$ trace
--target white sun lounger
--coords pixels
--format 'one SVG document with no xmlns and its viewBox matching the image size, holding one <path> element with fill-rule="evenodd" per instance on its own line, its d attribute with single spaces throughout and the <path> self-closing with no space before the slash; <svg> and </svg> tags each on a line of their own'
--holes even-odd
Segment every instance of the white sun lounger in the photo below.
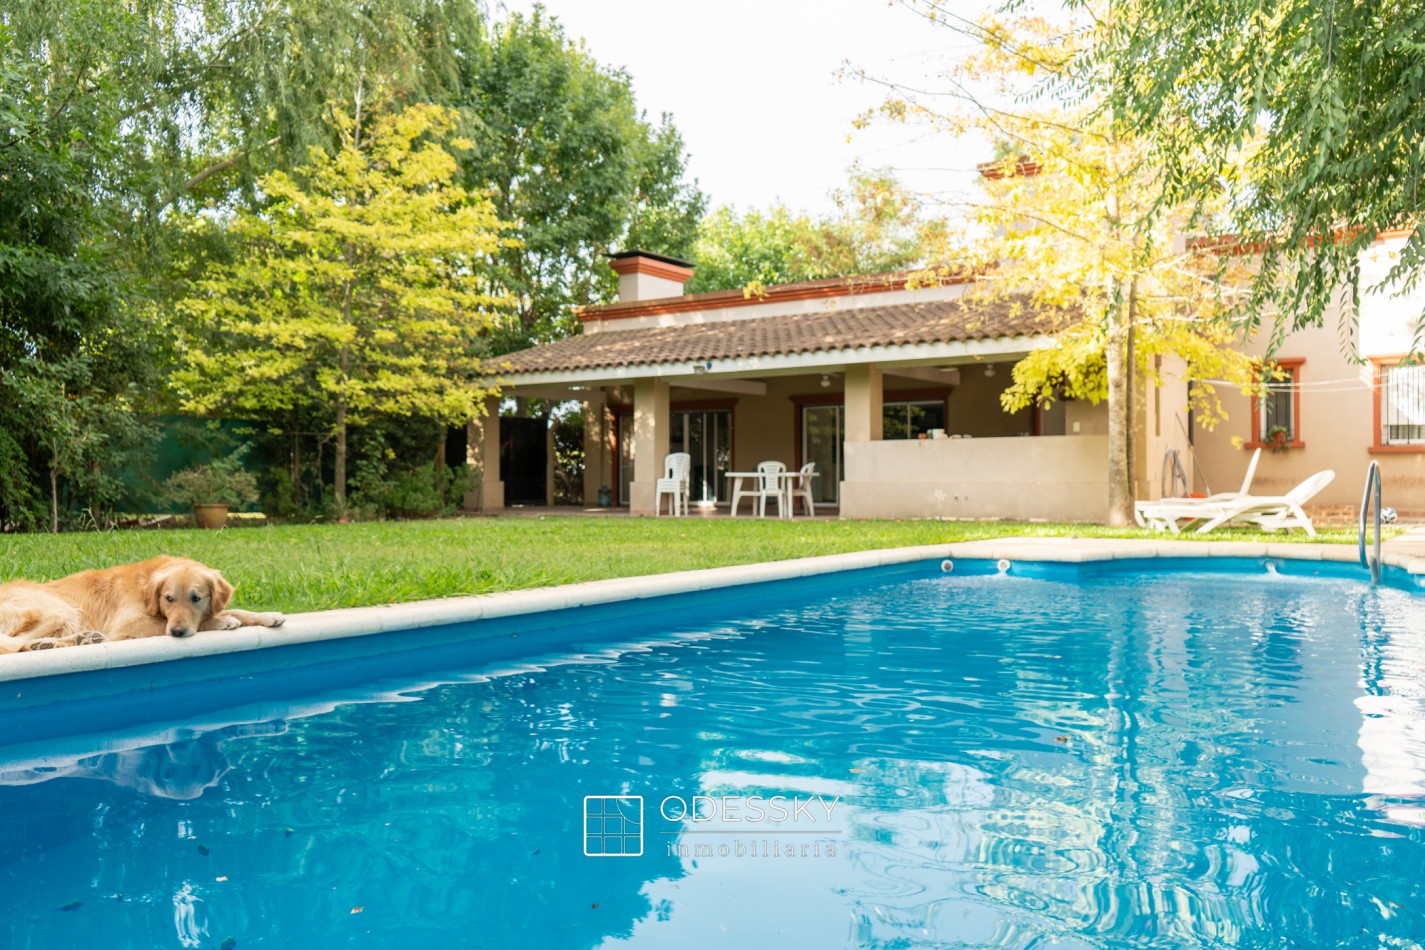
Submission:
<svg viewBox="0 0 1425 950">
<path fill-rule="evenodd" d="M 1247 496 L 1225 502 L 1196 530 L 1198 534 L 1206 533 L 1223 524 L 1231 522 L 1244 522 L 1256 525 L 1267 532 L 1298 527 L 1304 529 L 1309 537 L 1315 538 L 1316 533 L 1310 519 L 1301 507 L 1335 478 L 1334 470 L 1328 469 L 1317 473 L 1305 480 L 1285 495 L 1277 497 Z"/>
<path fill-rule="evenodd" d="M 1168 530 L 1178 534 L 1182 527 L 1193 521 L 1214 516 L 1223 504 L 1249 495 L 1251 487 L 1261 454 L 1261 449 L 1257 448 L 1252 455 L 1240 488 L 1234 492 L 1224 492 L 1201 498 L 1173 497 L 1136 502 L 1134 512 L 1136 522 L 1141 526 L 1161 531 Z"/>
</svg>

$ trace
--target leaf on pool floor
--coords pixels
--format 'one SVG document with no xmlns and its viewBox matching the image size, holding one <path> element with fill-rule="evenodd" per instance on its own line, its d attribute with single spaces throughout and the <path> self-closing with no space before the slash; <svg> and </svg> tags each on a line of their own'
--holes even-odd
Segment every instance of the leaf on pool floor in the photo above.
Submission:
<svg viewBox="0 0 1425 950">
<path fill-rule="evenodd" d="M 361 913 L 364 911 L 364 906 L 356 906 L 351 909 L 350 913 L 353 915 Z"/>
<path fill-rule="evenodd" d="M 221 944 L 219 950 L 233 950 L 237 945 L 237 939 L 232 936 L 227 936 Z"/>
<path fill-rule="evenodd" d="M 198 853 L 203 856 L 208 856 L 210 853 L 210 848 L 205 845 L 199 843 L 198 848 Z"/>
<path fill-rule="evenodd" d="M 215 882 L 225 882 L 229 880 L 228 876 L 224 875 L 225 876 L 219 876 L 215 878 Z"/>
<path fill-rule="evenodd" d="M 81 907 L 83 902 L 79 900 L 76 900 L 59 907 L 58 910 L 64 912 L 71 912 Z"/>
</svg>

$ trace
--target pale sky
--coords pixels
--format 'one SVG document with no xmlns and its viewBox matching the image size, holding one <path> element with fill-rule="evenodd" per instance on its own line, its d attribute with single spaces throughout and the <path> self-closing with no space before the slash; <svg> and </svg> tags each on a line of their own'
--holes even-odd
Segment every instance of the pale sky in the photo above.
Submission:
<svg viewBox="0 0 1425 950">
<path fill-rule="evenodd" d="M 922 85 L 937 65 L 954 55 L 954 34 L 931 26 L 900 5 L 881 0 L 723 0 L 716 4 L 686 4 L 649 0 L 546 0 L 544 7 L 562 23 L 570 38 L 583 38 L 592 56 L 604 65 L 628 70 L 639 106 L 651 116 L 670 111 L 690 153 L 689 169 L 714 205 L 763 208 L 779 199 L 794 209 L 827 212 L 832 206 L 829 192 L 847 182 L 847 169 L 858 160 L 867 167 L 893 167 L 907 186 L 931 195 L 963 190 L 972 178 L 974 163 L 988 159 L 988 145 L 957 141 L 919 126 L 883 126 L 859 133 L 852 130 L 854 117 L 883 100 L 884 90 L 838 74 L 848 62 L 873 74 Z M 533 0 L 496 0 L 496 10 L 530 11 Z M 981 4 L 973 0 L 966 4 L 968 14 Z"/>
</svg>

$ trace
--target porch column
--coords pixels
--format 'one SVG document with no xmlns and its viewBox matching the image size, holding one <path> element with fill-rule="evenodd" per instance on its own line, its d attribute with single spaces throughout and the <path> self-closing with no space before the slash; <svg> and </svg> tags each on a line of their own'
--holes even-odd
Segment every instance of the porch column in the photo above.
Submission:
<svg viewBox="0 0 1425 950">
<path fill-rule="evenodd" d="M 637 379 L 634 388 L 634 436 L 633 440 L 634 476 L 630 489 L 630 514 L 654 515 L 656 504 L 656 481 L 662 474 L 662 463 L 669 450 L 670 428 L 669 386 L 662 378 Z"/>
<path fill-rule="evenodd" d="M 874 365 L 856 365 L 847 367 L 845 375 L 845 442 L 881 441 L 882 437 L 883 417 L 883 382 L 881 369 Z"/>
<path fill-rule="evenodd" d="M 553 429 L 554 421 L 552 415 L 547 415 L 547 421 L 545 433 L 546 448 L 545 503 L 546 507 L 553 507 L 555 502 L 556 449 Z"/>
<path fill-rule="evenodd" d="M 476 493 L 467 493 L 462 506 L 471 510 L 477 509 L 483 513 L 500 513 L 504 507 L 504 487 L 500 471 L 499 397 L 491 396 L 484 401 L 485 415 L 470 421 L 467 426 L 467 466 L 477 468 L 481 474 L 481 481 L 477 504 L 475 497 Z"/>
<path fill-rule="evenodd" d="M 592 507 L 598 505 L 598 491 L 601 485 L 612 485 L 609 462 L 611 457 L 606 420 L 606 398 L 603 389 L 590 390 L 583 403 L 585 464 L 583 490 L 583 501 L 585 506 Z"/>
</svg>

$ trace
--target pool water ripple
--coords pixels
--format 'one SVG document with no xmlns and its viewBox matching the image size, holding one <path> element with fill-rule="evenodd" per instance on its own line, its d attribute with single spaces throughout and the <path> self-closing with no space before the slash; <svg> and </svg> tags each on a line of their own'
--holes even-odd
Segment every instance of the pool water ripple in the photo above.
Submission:
<svg viewBox="0 0 1425 950">
<path fill-rule="evenodd" d="M 0 771 L 0 947 L 239 947 L 562 947 L 1151 948 L 1419 947 L 1425 917 L 1425 619 L 1412 595 L 1332 580 L 1223 574 L 1120 574 L 1086 581 L 936 574 L 919 580 L 852 584 L 821 600 L 769 602 L 758 616 L 663 618 L 668 629 L 627 650 L 591 643 L 548 657 L 447 671 L 446 682 L 402 695 L 389 689 L 328 705 L 293 703 L 290 716 L 198 729 L 164 745 L 106 748 L 50 770 Z M 643 795 L 644 855 L 614 859 L 584 856 L 584 795 Z M 833 819 L 746 822 L 746 802 L 759 795 L 835 799 Z M 659 815 L 664 798 L 735 797 L 744 811 L 703 823 Z"/>
</svg>

